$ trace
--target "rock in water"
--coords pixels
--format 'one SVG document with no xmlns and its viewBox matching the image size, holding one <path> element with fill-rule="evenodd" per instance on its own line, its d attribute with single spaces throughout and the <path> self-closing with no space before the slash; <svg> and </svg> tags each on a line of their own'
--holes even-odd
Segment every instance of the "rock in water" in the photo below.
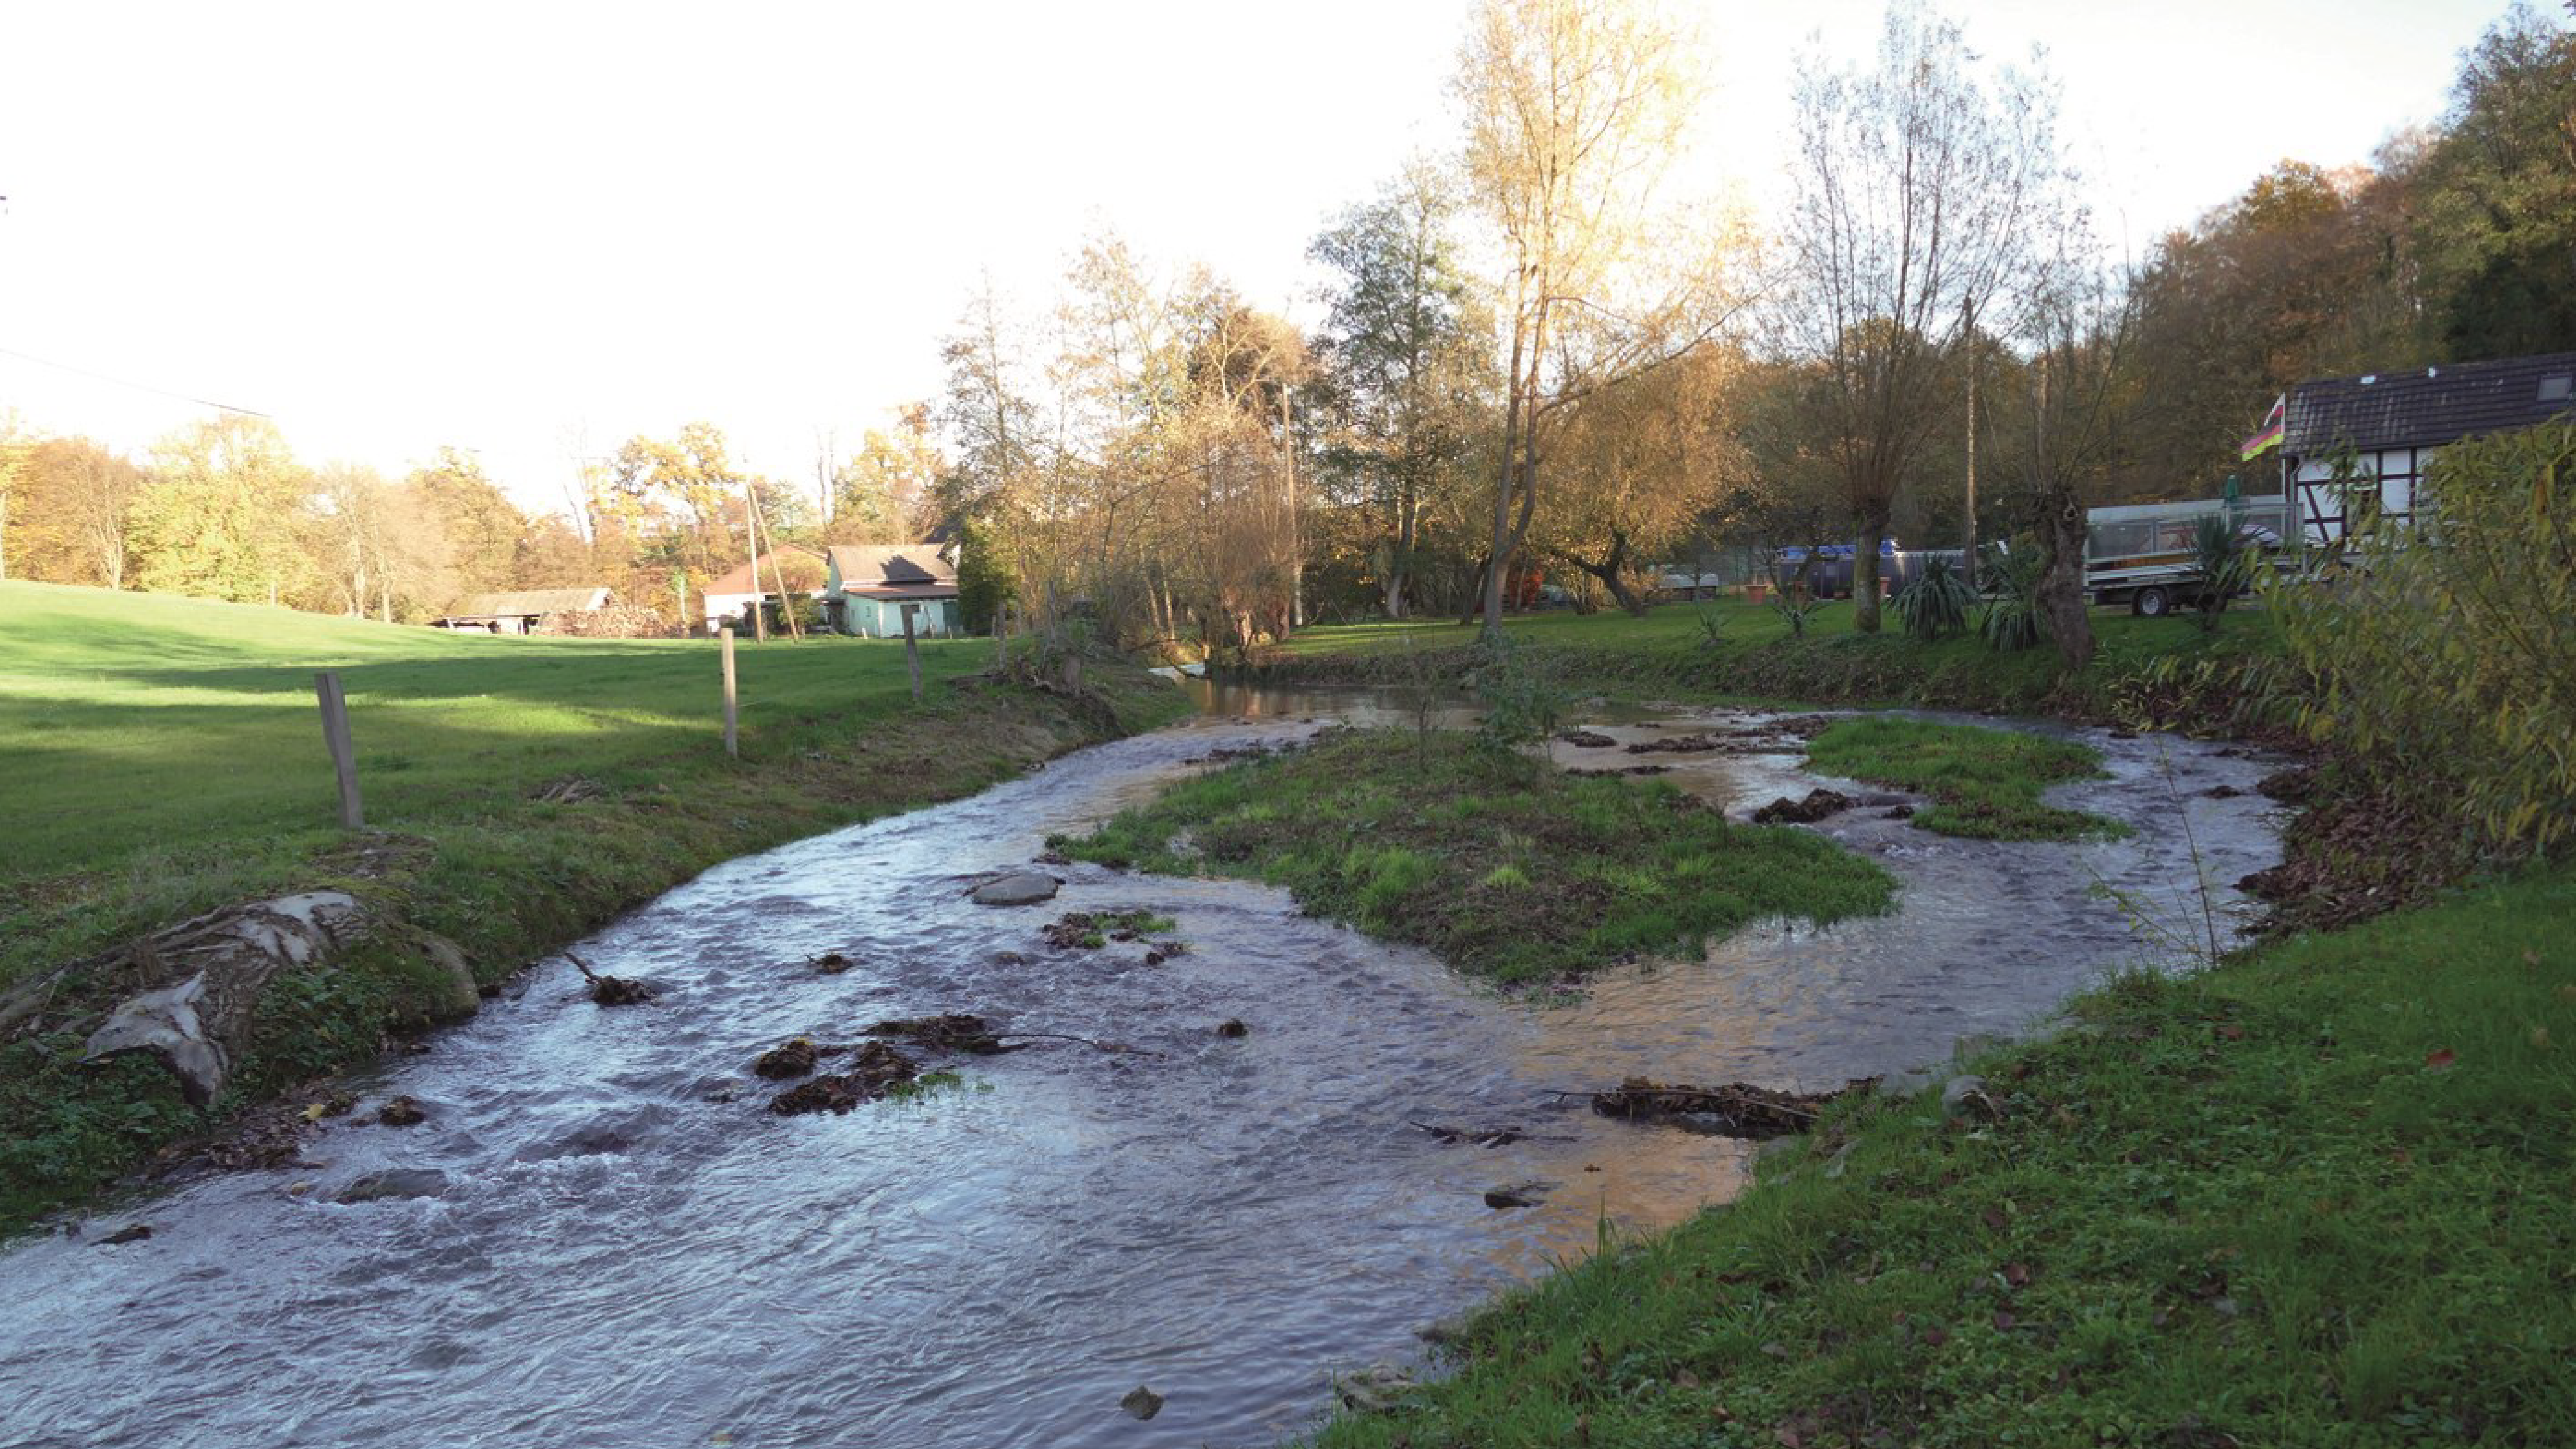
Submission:
<svg viewBox="0 0 2576 1449">
<path fill-rule="evenodd" d="M 148 1224 L 136 1223 L 96 1239 L 96 1245 L 119 1245 L 149 1239 L 155 1231 Z"/>
<path fill-rule="evenodd" d="M 377 1119 L 381 1125 L 396 1127 L 417 1125 L 425 1120 L 426 1113 L 413 1097 L 405 1095 L 389 1099 L 380 1108 Z"/>
<path fill-rule="evenodd" d="M 334 1201 L 345 1204 L 355 1204 L 395 1198 L 431 1198 L 443 1196 L 449 1185 L 448 1174 L 436 1169 L 398 1168 L 369 1173 L 355 1180 L 337 1194 Z"/>
<path fill-rule="evenodd" d="M 1239 1019 L 1229 1018 L 1215 1028 L 1216 1035 L 1222 1038 L 1239 1039 L 1248 1036 L 1248 1026 Z"/>
<path fill-rule="evenodd" d="M 1057 894 L 1060 883 L 1055 877 L 1041 873 L 1024 871 L 1009 874 L 985 883 L 974 890 L 971 898 L 977 904 L 991 906 L 1015 906 L 1037 904 L 1051 899 Z"/>
<path fill-rule="evenodd" d="M 1165 1402 L 1165 1398 L 1147 1387 L 1140 1385 L 1121 1398 L 1121 1407 L 1139 1421 L 1151 1420 L 1157 1415 Z"/>
<path fill-rule="evenodd" d="M 1778 798 L 1754 812 L 1752 819 L 1756 824 L 1791 823 L 1814 823 L 1853 807 L 1857 802 L 1851 797 L 1830 789 L 1820 787 L 1811 790 L 1801 799 Z"/>
</svg>

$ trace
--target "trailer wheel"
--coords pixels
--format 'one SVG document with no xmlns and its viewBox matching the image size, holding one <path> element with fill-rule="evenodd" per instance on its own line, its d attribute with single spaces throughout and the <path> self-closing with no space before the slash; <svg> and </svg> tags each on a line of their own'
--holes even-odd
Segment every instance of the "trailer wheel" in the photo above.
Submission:
<svg viewBox="0 0 2576 1449">
<path fill-rule="evenodd" d="M 2133 607 L 2138 614 L 2149 617 L 2162 617 L 2171 613 L 2171 599 L 2166 587 L 2158 585 L 2142 587 L 2134 596 Z"/>
</svg>

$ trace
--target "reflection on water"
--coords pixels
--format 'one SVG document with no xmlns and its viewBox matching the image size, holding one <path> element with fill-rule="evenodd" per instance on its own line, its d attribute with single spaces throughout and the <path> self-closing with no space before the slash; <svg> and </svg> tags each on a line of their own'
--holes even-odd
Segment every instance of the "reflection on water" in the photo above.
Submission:
<svg viewBox="0 0 2576 1449">
<path fill-rule="evenodd" d="M 1905 881 L 1901 913 L 1829 929 L 1757 927 L 1687 963 L 1615 971 L 1575 1004 L 1538 1007 L 1482 993 L 1426 958 L 1299 915 L 1281 893 L 1237 882 L 1161 880 L 1072 865 L 1054 907 L 993 911 L 964 901 L 962 876 L 1027 863 L 1048 833 L 1104 819 L 1218 744 L 1298 737 L 1306 720 L 1410 718 L 1371 695 L 1210 688 L 1220 718 L 1083 752 L 978 796 L 721 865 L 583 944 L 586 960 L 665 988 L 655 1007 L 597 1011 L 562 962 L 375 1083 L 428 1105 L 422 1128 L 334 1126 L 310 1150 L 322 1167 L 216 1178 L 88 1228 L 148 1218 L 157 1235 L 119 1248 L 54 1236 L 0 1258 L 0 1391 L 10 1443 L 57 1446 L 541 1442 L 560 1444 L 1197 1445 L 1269 1442 L 1327 1406 L 1326 1373 L 1412 1352 L 1414 1327 L 1594 1244 L 1597 1222 L 1662 1225 L 1741 1187 L 1744 1145 L 1600 1120 L 1562 1096 L 1631 1075 L 1815 1087 L 1941 1057 L 1958 1035 L 2018 1027 L 2141 948 L 2094 883 L 2138 891 L 2190 878 L 2187 809 L 2210 877 L 2229 881 L 2276 858 L 2262 800 L 2206 798 L 2213 785 L 2249 786 L 2265 767 L 2197 744 L 2085 737 L 2111 755 L 2113 776 L 2052 797 L 2139 823 L 2135 839 L 2085 847 L 1951 842 L 1857 810 L 1826 827 Z M 793 1033 L 845 1040 L 872 1019 L 948 1010 L 983 1010 L 1021 1029 L 1117 1039 L 1152 1054 L 1105 1054 L 1067 1043 L 962 1064 L 981 1089 L 817 1119 L 768 1116 L 749 1058 Z M 1192 951 L 1150 968 L 1136 947 L 1054 954 L 1036 936 L 1057 910 L 1127 907 L 1171 913 Z M 1735 812 L 1809 785 L 1792 756 L 1656 756 L 1676 782 Z M 330 1203 L 352 1177 L 387 1166 L 440 1167 L 453 1181 L 443 1200 Z M 1530 1139 L 1497 1149 L 1441 1145 L 1422 1125 L 1522 1128 Z M 1550 1183 L 1537 1209 L 1489 1210 L 1487 1187 Z M 1126 1418 L 1117 1400 L 1140 1382 L 1169 1397 L 1150 1424 Z M 805 958 L 837 949 L 861 963 L 839 977 L 813 974 Z M 1621 751 L 1558 746 L 1560 760 L 1628 763 Z M 1602 723 L 1621 742 L 1654 732 L 1634 717 Z M 1227 1016 L 1251 1025 L 1242 1041 L 1213 1034 Z"/>
</svg>

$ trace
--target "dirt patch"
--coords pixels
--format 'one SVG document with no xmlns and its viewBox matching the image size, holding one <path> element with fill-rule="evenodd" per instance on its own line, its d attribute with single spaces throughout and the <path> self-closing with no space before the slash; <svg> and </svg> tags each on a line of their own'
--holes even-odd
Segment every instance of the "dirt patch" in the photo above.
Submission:
<svg viewBox="0 0 2576 1449">
<path fill-rule="evenodd" d="M 1826 788 L 1811 789 L 1802 799 L 1778 798 L 1756 810 L 1752 817 L 1755 824 L 1792 823 L 1814 823 L 1855 807 L 1860 802 L 1848 795 Z"/>
<path fill-rule="evenodd" d="M 860 1045 L 844 1072 L 816 1077 L 776 1096 L 769 1107 L 777 1115 L 795 1115 L 827 1111 L 842 1115 L 864 1104 L 882 1098 L 892 1086 L 918 1077 L 918 1066 L 912 1059 L 879 1041 Z"/>
<path fill-rule="evenodd" d="M 1679 1084 L 1660 1084 L 1641 1077 L 1630 1077 L 1616 1090 L 1592 1094 L 1593 1111 L 1605 1116 L 1664 1123 L 1713 1134 L 1757 1140 L 1804 1133 L 1814 1125 L 1826 1105 L 1848 1093 L 1874 1088 L 1877 1078 L 1856 1080 L 1830 1093 L 1799 1093 L 1736 1083 L 1710 1088 Z"/>
<path fill-rule="evenodd" d="M 1644 764 L 1624 767 L 1586 768 L 1575 768 L 1565 771 L 1568 775 L 1585 778 L 1597 778 L 1621 776 L 1650 776 L 1671 773 L 1672 766 L 1657 764 Z"/>
<path fill-rule="evenodd" d="M 1612 737 L 1593 731 L 1577 729 L 1560 732 L 1557 738 L 1565 743 L 1583 748 L 1611 748 L 1619 743 Z"/>
<path fill-rule="evenodd" d="M 2306 805 L 2287 830 L 2283 862 L 2239 879 L 2237 888 L 2273 907 L 2259 929 L 2266 936 L 2339 929 L 2393 909 L 2425 901 L 2467 873 L 2470 865 L 2456 822 L 2425 803 L 2388 790 L 2357 787 L 2347 780 L 2325 781 L 2314 767 L 2301 766 L 2267 777 L 2257 788 L 2267 796 Z"/>
</svg>

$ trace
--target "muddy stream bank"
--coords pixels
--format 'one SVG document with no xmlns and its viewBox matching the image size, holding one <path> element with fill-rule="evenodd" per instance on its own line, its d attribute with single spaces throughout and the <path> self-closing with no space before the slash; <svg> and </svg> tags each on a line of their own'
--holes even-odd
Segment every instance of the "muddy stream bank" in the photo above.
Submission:
<svg viewBox="0 0 2576 1449">
<path fill-rule="evenodd" d="M 1217 748 L 1298 737 L 1334 717 L 1393 723 L 1404 711 L 1358 693 L 1267 694 L 1201 685 L 1212 713 L 1188 725 L 1087 750 L 977 796 L 728 862 L 574 948 L 596 970 L 651 985 L 650 1004 L 601 1010 L 568 960 L 551 960 L 481 1015 L 368 1081 L 360 1110 L 325 1124 L 300 1167 L 216 1176 L 0 1252 L 0 1442 L 13 1445 L 662 1444 L 963 1446 L 1264 1444 L 1308 1426 L 1331 1404 L 1330 1375 L 1419 1352 L 1415 1329 L 1593 1244 L 1599 1217 L 1640 1229 L 1671 1222 L 1742 1185 L 1751 1144 L 1602 1119 L 1555 1090 L 1609 1088 L 1625 1077 L 1818 1088 L 1943 1058 L 1958 1037 L 2020 1029 L 2111 967 L 2156 955 L 2095 884 L 2150 898 L 2173 925 L 2199 929 L 2175 893 L 2195 867 L 2226 883 L 2279 858 L 2271 804 L 2251 791 L 2270 763 L 2189 741 L 2070 732 L 2106 751 L 2113 778 L 2061 787 L 2051 800 L 2131 822 L 2133 839 L 2080 846 L 1950 841 L 1862 808 L 1820 827 L 1900 876 L 1899 912 L 1822 931 L 1762 926 L 1712 948 L 1704 962 L 1611 971 L 1570 1005 L 1497 999 L 1425 957 L 1298 914 L 1283 894 L 1238 882 L 1168 880 L 1058 864 L 1059 897 L 1016 909 L 971 904 L 973 878 L 1030 864 L 1048 835 L 1106 817 Z M 775 1116 L 753 1058 L 797 1035 L 848 1043 L 871 1021 L 979 1011 L 1004 1029 L 1115 1041 L 1131 1052 L 1045 1038 L 1005 1056 L 923 1056 L 965 1085 L 831 1115 Z M 1593 718 L 1609 746 L 1554 746 L 1569 766 L 1670 765 L 1667 779 L 1738 815 L 1816 784 L 1789 754 L 1627 754 L 1624 745 L 1738 719 L 1719 710 Z M 1041 932 L 1064 912 L 1140 910 L 1168 915 L 1188 949 L 1148 966 L 1149 941 L 1053 950 Z M 1417 1123 L 1528 1133 L 1496 1147 L 1444 1141 Z M 1120 1408 L 1140 1383 L 1166 1397 L 1150 1422 Z M 416 1103 L 417 1125 L 372 1125 L 381 1101 Z M 348 1191 L 395 1169 L 412 1197 Z M 1536 1207 L 1489 1208 L 1495 1187 L 1524 1188 Z M 135 1222 L 148 1239 L 99 1242 Z"/>
</svg>

